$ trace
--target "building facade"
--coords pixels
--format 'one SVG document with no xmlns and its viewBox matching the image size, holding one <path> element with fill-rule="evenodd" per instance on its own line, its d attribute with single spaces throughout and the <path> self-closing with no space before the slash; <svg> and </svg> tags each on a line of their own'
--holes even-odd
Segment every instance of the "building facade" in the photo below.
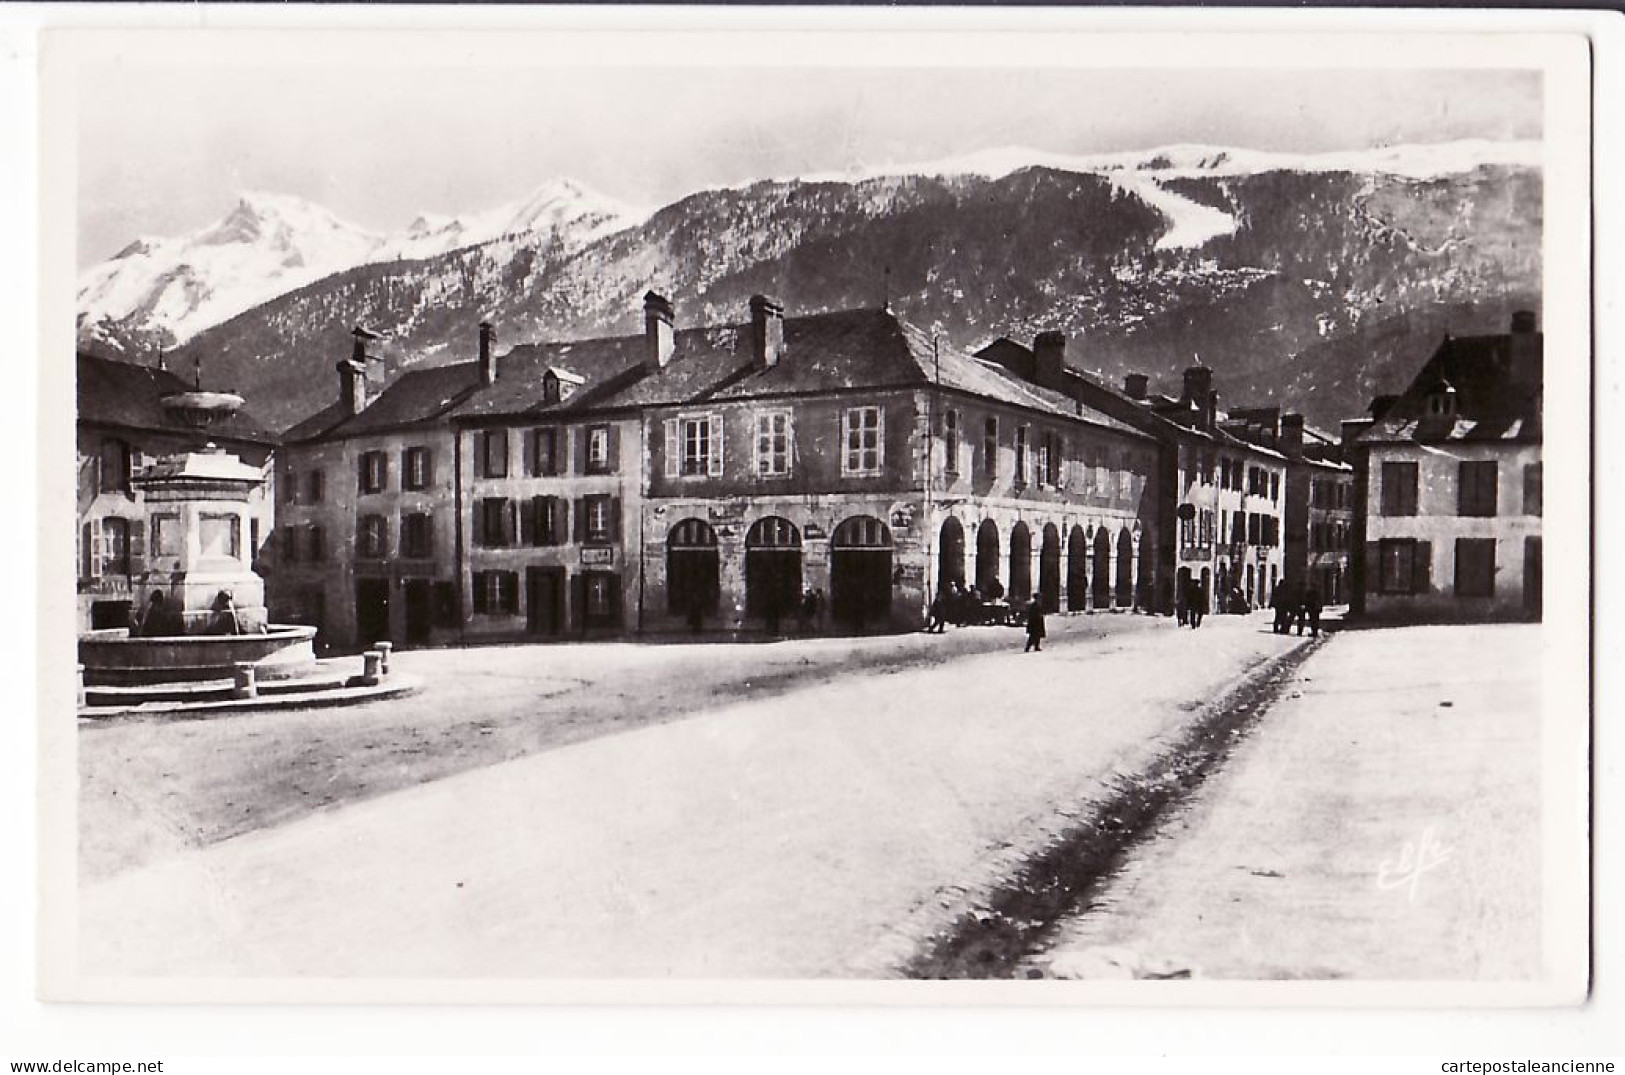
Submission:
<svg viewBox="0 0 1625 1075">
<path fill-rule="evenodd" d="M 1307 426 L 1302 415 L 1271 407 L 1230 409 L 1223 427 L 1235 436 L 1278 452 L 1285 460 L 1285 490 L 1280 510 L 1282 523 L 1282 577 L 1296 587 L 1315 591 L 1324 605 L 1344 605 L 1349 599 L 1349 567 L 1354 515 L 1354 470 L 1342 460 L 1342 445 L 1327 434 Z"/>
<path fill-rule="evenodd" d="M 1267 604 L 1283 573 L 1286 458 L 1280 451 L 1230 432 L 1207 366 L 1186 369 L 1179 397 L 1152 393 L 1147 375 L 1130 373 L 1119 390 L 1069 366 L 1052 332 L 1039 335 L 1031 349 L 1005 337 L 982 349 L 980 355 L 1054 389 L 1080 406 L 1113 418 L 1149 438 L 1150 455 L 1141 463 L 1147 473 L 1148 501 L 1142 508 L 1154 544 L 1139 554 L 1145 563 L 1140 576 L 1151 581 L 1141 595 L 1142 607 L 1171 614 L 1189 599 L 1195 583 L 1207 612 Z"/>
<path fill-rule="evenodd" d="M 182 550 L 170 546 L 182 530 L 173 508 L 147 502 L 141 476 L 164 457 L 215 447 L 238 457 L 245 465 L 259 471 L 264 481 L 248 492 L 245 500 L 195 521 L 203 546 L 189 551 L 186 560 L 202 570 L 217 569 L 224 577 L 244 567 L 259 569 L 273 518 L 274 475 L 272 461 L 276 438 L 240 405 L 229 413 L 209 414 L 193 406 L 203 390 L 166 370 L 80 354 L 77 358 L 77 512 L 76 543 L 78 628 L 84 630 L 126 627 L 151 591 L 166 591 L 176 584 Z"/>
<path fill-rule="evenodd" d="M 935 342 L 885 309 L 785 318 L 779 305 L 758 295 L 745 323 L 678 329 L 670 302 L 650 293 L 641 335 L 520 346 L 496 356 L 491 326 L 481 326 L 480 361 L 408 372 L 378 391 L 362 337 L 340 370 L 341 400 L 288 433 L 278 505 L 279 554 L 271 592 L 280 617 L 319 625 L 333 645 L 607 636 L 631 632 L 772 631 L 797 618 L 809 592 L 821 595 L 826 630 L 857 631 L 917 628 L 943 588 L 969 586 L 1062 611 L 1146 608 L 1156 588 L 1153 439 L 1052 389 Z"/>
<path fill-rule="evenodd" d="M 1540 619 L 1542 595 L 1542 435 L 1543 341 L 1531 312 L 1514 314 L 1510 333 L 1445 339 L 1402 394 L 1375 402 L 1371 418 L 1346 425 L 1354 441 L 1362 496 L 1357 503 L 1357 611 L 1375 619 Z"/>
</svg>

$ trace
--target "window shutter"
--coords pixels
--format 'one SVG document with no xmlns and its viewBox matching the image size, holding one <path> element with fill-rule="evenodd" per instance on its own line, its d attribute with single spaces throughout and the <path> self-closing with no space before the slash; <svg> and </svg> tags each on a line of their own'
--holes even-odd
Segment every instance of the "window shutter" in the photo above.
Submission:
<svg viewBox="0 0 1625 1075">
<path fill-rule="evenodd" d="M 361 453 L 358 458 L 358 481 L 357 488 L 359 493 L 364 493 L 368 492 L 367 481 L 368 457 L 366 453 Z"/>
<path fill-rule="evenodd" d="M 503 611 L 509 614 L 516 614 L 518 610 L 518 573 L 512 571 L 503 573 Z"/>
<path fill-rule="evenodd" d="M 423 462 L 422 473 L 424 487 L 432 486 L 434 482 L 434 454 L 431 448 L 425 447 L 421 449 Z"/>
<path fill-rule="evenodd" d="M 590 457 L 590 428 L 586 426 L 577 428 L 575 439 L 577 473 L 585 475 L 591 472 Z"/>
<path fill-rule="evenodd" d="M 1382 566 L 1381 559 L 1381 547 L 1379 541 L 1367 541 L 1365 545 L 1365 588 L 1367 593 L 1378 593 L 1381 589 Z"/>
<path fill-rule="evenodd" d="M 620 429 L 618 423 L 611 423 L 607 428 L 606 462 L 608 471 L 612 473 L 619 473 L 619 451 Z"/>
<path fill-rule="evenodd" d="M 472 576 L 472 603 L 473 611 L 477 613 L 485 613 L 488 609 L 486 588 L 485 583 L 487 574 L 483 572 L 474 572 Z"/>
<path fill-rule="evenodd" d="M 540 510 L 539 497 L 533 497 L 526 509 L 519 512 L 519 545 L 524 546 L 532 546 L 536 544 L 537 526 Z"/>
<path fill-rule="evenodd" d="M 525 476 L 540 476 L 538 442 L 541 434 L 540 430 L 532 429 L 523 437 L 524 467 Z"/>
<path fill-rule="evenodd" d="M 786 462 L 788 471 L 794 473 L 798 460 L 798 456 L 795 435 L 795 425 L 793 412 L 786 412 L 784 417 L 786 445 Z"/>
<path fill-rule="evenodd" d="M 707 465 L 707 475 L 712 476 L 719 476 L 723 474 L 724 452 L 724 423 L 721 415 L 712 415 L 708 417 L 710 438 L 709 448 L 710 452 Z"/>
<path fill-rule="evenodd" d="M 472 527 L 472 543 L 476 546 L 484 546 L 487 542 L 485 523 L 485 502 L 481 500 L 475 500 L 472 505 L 473 510 Z"/>
<path fill-rule="evenodd" d="M 682 448 L 680 441 L 678 419 L 667 419 L 664 423 L 664 437 L 665 475 L 668 479 L 679 477 Z"/>
<path fill-rule="evenodd" d="M 574 539 L 575 544 L 582 544 L 585 538 L 587 517 L 586 502 L 585 498 L 577 498 L 574 507 L 575 520 Z"/>
<path fill-rule="evenodd" d="M 764 471 L 763 463 L 771 449 L 771 419 L 764 415 L 754 415 L 754 435 L 752 439 L 752 452 L 751 473 L 753 477 L 762 475 Z M 764 439 L 768 442 L 765 446 Z"/>
<path fill-rule="evenodd" d="M 608 501 L 609 523 L 610 541 L 618 543 L 621 539 L 621 506 L 619 498 L 612 498 Z"/>
<path fill-rule="evenodd" d="M 1413 578 L 1413 593 L 1426 595 L 1431 592 L 1431 541 L 1416 541 L 1414 547 Z"/>
<path fill-rule="evenodd" d="M 550 498 L 554 522 L 550 543 L 555 545 L 564 544 L 568 529 L 568 517 L 569 513 L 568 502 L 565 498 L 559 497 Z"/>
<path fill-rule="evenodd" d="M 503 501 L 503 545 L 512 546 L 516 544 L 517 534 L 517 501 L 510 499 Z"/>
<path fill-rule="evenodd" d="M 146 523 L 144 519 L 135 519 L 130 522 L 128 530 L 128 573 L 133 576 L 142 575 L 146 573 Z"/>
</svg>

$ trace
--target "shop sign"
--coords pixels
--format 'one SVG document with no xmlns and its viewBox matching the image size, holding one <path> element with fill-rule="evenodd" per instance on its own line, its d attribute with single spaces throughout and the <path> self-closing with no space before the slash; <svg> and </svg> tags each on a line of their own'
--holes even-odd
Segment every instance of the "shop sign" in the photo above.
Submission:
<svg viewBox="0 0 1625 1075">
<path fill-rule="evenodd" d="M 583 565 L 598 565 L 603 566 L 612 565 L 614 561 L 614 547 L 585 547 L 581 549 L 580 560 Z"/>
</svg>

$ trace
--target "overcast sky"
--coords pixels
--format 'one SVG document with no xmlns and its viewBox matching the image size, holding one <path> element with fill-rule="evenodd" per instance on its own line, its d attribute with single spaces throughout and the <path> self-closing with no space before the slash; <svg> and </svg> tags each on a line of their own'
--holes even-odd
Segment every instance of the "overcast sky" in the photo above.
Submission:
<svg viewBox="0 0 1625 1075">
<path fill-rule="evenodd" d="M 969 69 L 549 69 L 463 63 L 405 70 L 373 65 L 361 77 L 347 64 L 144 63 L 138 61 L 82 76 L 79 86 L 79 257 L 82 265 L 106 258 L 138 235 L 174 235 L 208 224 L 228 212 L 239 190 L 265 190 L 303 195 L 357 224 L 380 231 L 401 230 L 421 211 L 449 214 L 477 211 L 520 198 L 549 177 L 564 175 L 635 205 L 663 204 L 698 189 L 761 177 L 930 159 L 1011 144 L 1058 152 L 1094 152 L 1192 141 L 1286 151 L 1320 151 L 1473 137 L 1540 138 L 1540 76 L 1514 72 Z"/>
</svg>

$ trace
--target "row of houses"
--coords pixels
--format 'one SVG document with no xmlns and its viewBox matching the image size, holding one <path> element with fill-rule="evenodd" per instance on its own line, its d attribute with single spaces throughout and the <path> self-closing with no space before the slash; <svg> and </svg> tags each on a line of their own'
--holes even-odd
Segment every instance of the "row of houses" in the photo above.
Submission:
<svg viewBox="0 0 1625 1075">
<path fill-rule="evenodd" d="M 682 328 L 669 301 L 651 292 L 644 300 L 641 334 L 499 348 L 494 326 L 479 325 L 477 360 L 389 374 L 361 329 L 338 367 L 334 402 L 276 439 L 249 425 L 209 433 L 266 469 L 265 495 L 246 512 L 247 543 L 236 552 L 264 576 L 273 619 L 314 624 L 339 648 L 386 639 L 412 644 L 768 629 L 796 617 L 808 593 L 820 594 L 826 630 L 865 631 L 918 627 L 935 595 L 962 587 L 1040 601 L 1049 611 L 1171 611 L 1188 598 L 1213 607 L 1266 605 L 1284 580 L 1312 582 L 1327 601 L 1364 601 L 1364 543 L 1403 540 L 1363 525 L 1374 447 L 1354 451 L 1277 407 L 1220 409 L 1210 369 L 1187 369 L 1177 395 L 1155 393 L 1144 375 L 1113 386 L 1072 367 L 1062 333 L 1042 333 L 1028 344 L 1002 338 L 973 355 L 939 341 L 883 308 L 786 317 L 780 304 L 757 295 L 739 323 Z M 89 543 L 117 518 L 136 528 L 144 509 L 136 487 L 85 494 L 86 466 L 101 472 L 109 438 L 131 444 L 141 422 L 108 425 L 92 400 L 112 364 L 81 356 L 81 528 L 100 575 L 80 582 L 85 621 L 110 622 L 148 581 L 140 555 L 113 560 Z M 161 438 L 184 433 L 161 409 L 143 418 Z M 1374 421 L 1344 433 L 1374 438 L 1389 428 Z M 173 376 L 127 366 L 155 383 Z"/>
</svg>

